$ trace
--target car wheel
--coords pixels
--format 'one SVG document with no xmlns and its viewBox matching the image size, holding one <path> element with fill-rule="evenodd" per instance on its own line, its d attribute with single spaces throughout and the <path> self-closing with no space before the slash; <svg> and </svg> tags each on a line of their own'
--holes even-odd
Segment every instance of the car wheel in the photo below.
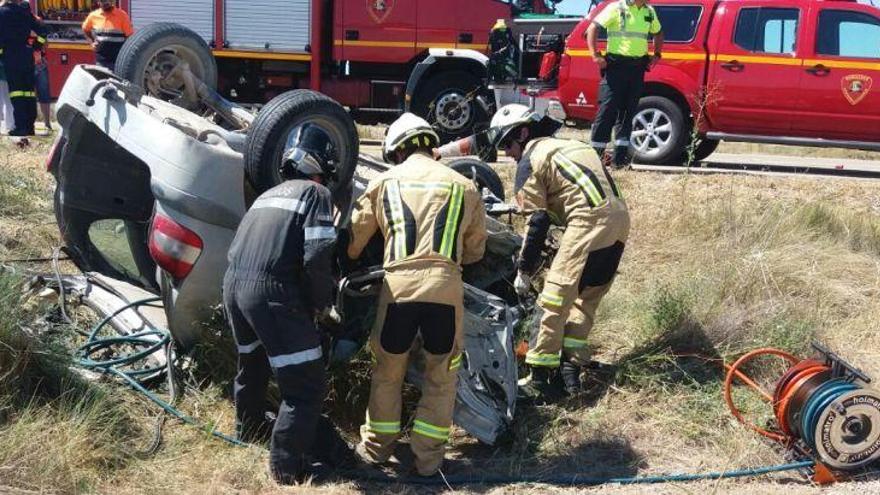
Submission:
<svg viewBox="0 0 880 495">
<path fill-rule="evenodd" d="M 173 23 L 154 23 L 136 32 L 126 40 L 119 52 L 114 71 L 119 76 L 143 88 L 147 94 L 173 103 L 189 110 L 200 110 L 201 104 L 193 94 L 185 91 L 185 80 L 173 70 L 182 63 L 186 63 L 193 74 L 212 89 L 216 89 L 218 76 L 216 63 L 210 48 L 202 38 L 193 31 L 181 25 Z"/>
<path fill-rule="evenodd" d="M 495 100 L 484 87 L 480 79 L 471 73 L 463 71 L 451 71 L 438 74 L 427 80 L 415 96 L 412 108 L 413 112 L 427 120 L 437 131 L 443 143 L 473 134 L 475 129 L 488 127 L 490 116 L 477 101 L 476 97 L 486 94 L 490 102 Z"/>
<path fill-rule="evenodd" d="M 462 158 L 450 162 L 448 166 L 460 174 L 474 181 L 479 189 L 486 188 L 501 201 L 505 201 L 505 194 L 503 184 L 498 174 L 489 165 L 482 161 L 471 158 Z"/>
<path fill-rule="evenodd" d="M 294 145 L 291 141 L 299 128 L 305 124 L 316 125 L 329 135 L 334 147 L 334 172 L 324 184 L 332 191 L 337 204 L 343 204 L 348 198 L 350 182 L 357 164 L 359 149 L 359 141 L 354 122 L 344 108 L 336 101 L 316 91 L 299 89 L 286 92 L 274 98 L 262 108 L 248 130 L 244 155 L 245 169 L 250 182 L 257 192 L 261 193 L 283 182 L 281 171 L 281 160 L 284 153 Z"/>
<path fill-rule="evenodd" d="M 704 138 L 700 138 L 693 152 L 693 162 L 698 162 L 706 159 L 717 149 L 720 144 L 720 140 Z M 687 165 L 688 158 L 686 150 L 683 162 Z"/>
<path fill-rule="evenodd" d="M 634 149 L 634 158 L 637 163 L 652 164 L 671 164 L 679 159 L 684 151 L 689 135 L 687 122 L 681 108 L 674 102 L 668 98 L 656 96 L 649 96 L 641 99 L 633 123 L 633 130 L 631 136 L 631 142 Z"/>
</svg>

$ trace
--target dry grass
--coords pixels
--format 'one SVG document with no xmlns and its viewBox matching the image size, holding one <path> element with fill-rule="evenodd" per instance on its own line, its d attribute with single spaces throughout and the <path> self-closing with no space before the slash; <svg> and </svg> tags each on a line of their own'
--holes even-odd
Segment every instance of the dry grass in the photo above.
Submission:
<svg viewBox="0 0 880 495">
<path fill-rule="evenodd" d="M 602 305 L 592 340 L 597 360 L 614 365 L 610 371 L 594 372 L 591 397 L 558 406 L 520 409 L 514 434 L 492 449 L 460 435 L 454 438 L 450 455 L 458 460 L 450 472 L 539 473 L 585 472 L 588 476 L 618 476 L 729 469 L 782 462 L 781 454 L 733 421 L 721 402 L 719 358 L 729 358 L 757 346 L 774 345 L 804 354 L 811 338 L 822 340 L 874 376 L 880 376 L 880 297 L 880 184 L 857 181 L 739 176 L 674 176 L 624 171 L 617 176 L 633 213 L 633 231 L 616 286 Z M 279 488 L 265 474 L 267 454 L 260 448 L 231 448 L 175 421 L 166 425 L 164 446 L 157 455 L 142 459 L 135 452 L 149 441 L 154 409 L 116 384 L 64 386 L 65 373 L 42 371 L 65 394 L 45 394 L 34 388 L 27 402 L 0 391 L 0 492 L 83 493 L 347 493 L 357 491 L 419 492 L 411 488 L 332 484 L 319 487 Z M 46 144 L 22 153 L 0 144 L 0 257 L 46 254 L 55 240 L 50 201 L 51 183 L 40 170 Z M 229 367 L 216 358 L 217 347 L 205 347 L 182 409 L 223 431 L 231 431 L 233 410 L 228 400 Z M 594 489 L 602 493 L 679 493 L 684 492 L 813 493 L 818 491 L 792 473 L 753 480 Z M 0 315 L 0 328 L 31 327 L 37 313 Z M 878 493 L 880 485 L 876 482 L 837 484 L 833 493 Z M 539 493 L 550 488 L 533 485 L 470 489 L 488 493 Z M 758 413 L 760 402 L 745 393 L 737 394 L 747 409 Z M 333 397 L 352 400 L 359 391 L 340 387 Z M 46 352 L 32 338 L 26 341 L 34 353 Z M 0 334 L 0 348 L 12 343 L 9 332 Z M 48 354 L 49 362 L 63 361 L 62 354 Z M 509 177 L 510 164 L 498 166 Z M 0 377 L 6 368 L 0 358 Z"/>
</svg>

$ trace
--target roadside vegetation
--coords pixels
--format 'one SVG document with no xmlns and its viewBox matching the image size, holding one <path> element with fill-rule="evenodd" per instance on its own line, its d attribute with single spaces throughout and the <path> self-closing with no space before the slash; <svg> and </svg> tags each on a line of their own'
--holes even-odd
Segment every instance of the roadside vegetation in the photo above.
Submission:
<svg viewBox="0 0 880 495">
<path fill-rule="evenodd" d="M 450 473 L 545 474 L 578 472 L 594 477 L 726 470 L 784 462 L 780 451 L 733 421 L 722 400 L 723 362 L 757 347 L 774 346 L 805 356 L 815 338 L 880 379 L 880 185 L 874 182 L 819 178 L 796 178 L 619 172 L 617 178 L 633 214 L 633 230 L 615 287 L 601 306 L 591 341 L 599 366 L 588 373 L 589 394 L 554 407 L 520 408 L 514 431 L 494 447 L 481 446 L 459 432 L 452 438 Z M 154 436 L 156 408 L 112 380 L 88 380 L 70 367 L 75 328 L 85 329 L 92 320 L 86 312 L 74 314 L 75 326 L 62 324 L 51 298 L 22 298 L 28 270 L 48 272 L 47 264 L 4 263 L 0 279 L 0 493 L 161 493 L 314 492 L 316 487 L 280 489 L 267 477 L 265 449 L 230 447 L 190 427 L 168 420 L 161 448 L 153 455 L 142 454 Z M 58 239 L 51 206 L 52 181 L 44 171 L 45 142 L 24 153 L 0 143 L 0 256 L 3 260 L 49 256 Z M 212 324 L 216 338 L 198 349 L 184 378 L 187 385 L 180 408 L 221 431 L 232 432 L 233 414 L 228 392 L 234 362 L 219 316 Z M 603 493 L 670 493 L 712 491 L 736 493 L 812 493 L 817 491 L 795 473 L 736 482 L 605 488 Z M 349 374 L 337 371 L 332 396 L 334 414 L 353 440 L 368 390 L 367 361 L 357 361 Z M 413 488 L 367 486 L 348 482 L 321 486 L 320 493 L 390 490 L 399 493 L 419 493 Z M 755 395 L 739 389 L 737 399 L 750 418 L 763 422 L 769 409 Z M 877 493 L 880 483 L 873 481 L 836 485 L 833 493 Z M 749 370 L 767 384 L 779 368 L 769 361 L 764 369 Z M 512 178 L 511 164 L 498 165 L 503 177 Z M 547 487 L 525 486 L 516 492 L 544 492 Z M 478 491 L 510 493 L 510 487 Z"/>
</svg>

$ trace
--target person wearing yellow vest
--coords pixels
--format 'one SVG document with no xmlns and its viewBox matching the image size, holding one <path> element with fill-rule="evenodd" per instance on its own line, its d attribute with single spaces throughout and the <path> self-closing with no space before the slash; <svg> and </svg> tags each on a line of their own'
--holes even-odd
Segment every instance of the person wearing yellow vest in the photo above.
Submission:
<svg viewBox="0 0 880 495">
<path fill-rule="evenodd" d="M 605 160 L 605 150 L 610 141 L 613 126 L 615 134 L 613 164 L 616 169 L 628 166 L 631 159 L 630 148 L 630 139 L 632 124 L 644 86 L 644 74 L 660 60 L 663 43 L 662 28 L 654 8 L 645 0 L 619 0 L 609 4 L 595 17 L 585 33 L 588 48 L 603 75 L 599 90 L 599 109 L 592 128 L 592 145 L 601 158 Z M 597 48 L 598 35 L 601 28 L 606 29 L 608 42 L 606 53 L 601 53 Z M 653 55 L 649 56 L 649 42 L 653 39 L 654 46 Z"/>
</svg>

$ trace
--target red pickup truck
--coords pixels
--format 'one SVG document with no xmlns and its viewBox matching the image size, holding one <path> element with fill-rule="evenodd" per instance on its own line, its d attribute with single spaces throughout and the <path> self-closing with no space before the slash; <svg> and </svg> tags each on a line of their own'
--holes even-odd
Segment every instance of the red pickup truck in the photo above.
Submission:
<svg viewBox="0 0 880 495">
<path fill-rule="evenodd" d="M 696 159 L 706 158 L 717 146 L 720 140 L 880 150 L 880 9 L 846 0 L 652 0 L 666 37 L 662 61 L 646 75 L 646 89 L 636 117 L 632 139 L 639 163 L 679 163 L 696 136 Z M 592 18 L 612 2 L 607 2 L 592 11 L 570 34 L 559 62 L 558 86 L 540 95 L 561 101 L 569 119 L 591 122 L 596 114 L 600 74 L 585 44 L 584 33 Z"/>
</svg>

